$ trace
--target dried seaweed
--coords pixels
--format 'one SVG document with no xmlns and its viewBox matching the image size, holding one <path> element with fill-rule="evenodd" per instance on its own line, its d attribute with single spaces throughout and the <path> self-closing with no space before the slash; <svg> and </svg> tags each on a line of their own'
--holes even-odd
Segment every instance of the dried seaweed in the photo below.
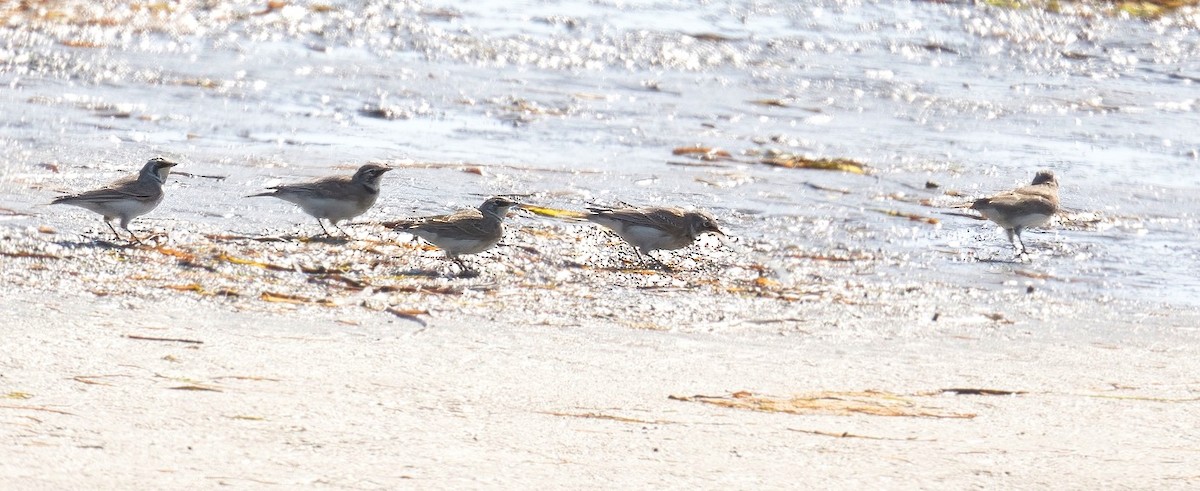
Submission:
<svg viewBox="0 0 1200 491">
<path fill-rule="evenodd" d="M 1198 4 L 1197 0 L 1105 0 L 1100 2 L 1078 1 L 1042 0 L 986 0 L 987 4 L 994 7 L 1013 9 L 1020 9 L 1030 7 L 1037 8 L 1056 13 L 1074 13 L 1078 15 L 1089 15 L 1097 11 L 1104 14 L 1113 15 L 1125 14 L 1135 18 L 1153 20 L 1171 14 L 1184 7 L 1194 7 Z M 1073 9 L 1067 9 L 1065 4 L 1075 4 L 1080 6 Z M 1108 6 L 1094 7 L 1099 4 L 1106 4 Z"/>
<path fill-rule="evenodd" d="M 1016 390 L 986 389 L 988 388 L 946 388 L 928 392 L 918 393 L 918 395 L 932 395 L 950 393 L 958 395 L 977 395 L 1002 396 L 1023 395 L 1028 393 L 1026 391 Z"/>
<path fill-rule="evenodd" d="M 677 156 L 686 155 L 694 156 L 702 160 L 711 160 L 732 159 L 732 154 L 725 150 L 713 147 L 697 146 L 692 146 L 688 147 L 677 147 L 672 150 L 672 154 Z"/>
<path fill-rule="evenodd" d="M 0 215 L 9 216 L 26 216 L 30 217 L 35 215 L 29 213 L 18 211 L 13 209 L 0 207 Z M 57 170 L 54 171 L 57 172 Z"/>
<path fill-rule="evenodd" d="M 190 283 L 188 284 L 166 285 L 163 288 L 179 291 L 192 292 L 202 295 L 209 296 L 214 296 L 233 297 L 240 296 L 240 293 L 234 290 L 226 288 L 222 288 L 215 290 L 208 290 L 198 283 Z"/>
<path fill-rule="evenodd" d="M 885 437 L 881 437 L 855 434 L 847 432 L 828 432 L 817 430 L 809 430 L 794 428 L 787 428 L 787 430 L 797 432 L 837 438 L 854 438 L 876 440 L 899 441 L 936 441 L 931 439 L 920 439 L 916 437 L 899 438 Z"/>
<path fill-rule="evenodd" d="M 793 414 L 826 414 L 839 415 L 862 414 L 884 416 L 970 419 L 977 415 L 969 413 L 955 413 L 919 406 L 912 401 L 898 395 L 880 391 L 838 392 L 828 391 L 788 397 L 758 396 L 744 390 L 725 396 L 708 396 L 704 395 L 684 396 L 669 395 L 670 400 L 698 402 L 732 408 L 769 412 L 777 412 Z"/>
<path fill-rule="evenodd" d="M 399 309 L 392 307 L 387 307 L 385 311 L 403 319 L 412 321 L 417 323 L 424 327 L 428 324 L 422 319 L 417 316 L 422 315 L 429 315 L 429 312 L 425 310 L 411 309 Z"/>
<path fill-rule="evenodd" d="M 311 304 L 329 307 L 335 306 L 335 303 L 327 299 L 314 299 L 298 295 L 280 293 L 265 291 L 260 294 L 260 300 L 276 303 L 301 304 Z"/>
<path fill-rule="evenodd" d="M 607 420 L 625 423 L 644 424 L 675 424 L 678 422 L 661 420 L 643 420 L 594 412 L 576 413 L 549 411 L 539 411 L 539 413 L 544 414 L 563 417 L 569 417 Z"/>
<path fill-rule="evenodd" d="M 790 107 L 791 99 L 777 99 L 767 98 L 765 99 L 757 99 L 749 101 L 750 103 L 763 106 L 774 107 L 778 107 L 783 108 Z"/>
<path fill-rule="evenodd" d="M 229 379 L 240 380 L 263 381 L 267 381 L 278 382 L 283 380 L 281 379 L 268 377 L 256 376 L 232 375 L 228 375 L 226 376 L 221 376 L 213 377 L 214 380 L 220 380 Z"/>
<path fill-rule="evenodd" d="M 172 338 L 154 337 L 126 334 L 123 336 L 129 339 L 150 341 L 173 342 L 177 342 L 195 344 L 204 344 L 204 341 L 178 338 Z"/>
<path fill-rule="evenodd" d="M 0 405 L 0 408 L 9 409 L 29 410 L 47 412 L 66 415 L 70 415 L 74 416 L 75 414 L 69 412 L 45 407 L 39 406 L 27 406 L 5 405 Z"/>
<path fill-rule="evenodd" d="M 122 377 L 125 375 L 79 375 L 72 377 L 72 380 L 89 385 L 95 385 L 112 386 L 113 384 L 98 381 L 92 379 L 112 377 Z"/>
<path fill-rule="evenodd" d="M 151 249 L 161 254 L 177 258 L 184 261 L 193 262 L 197 259 L 194 253 L 160 246 Z"/>
<path fill-rule="evenodd" d="M 1187 403 L 1200 401 L 1200 397 L 1180 398 L 1170 398 L 1127 395 L 1093 394 L 1073 394 L 1084 397 L 1123 400 L 1131 400 L 1155 402 L 1170 403 Z"/>
<path fill-rule="evenodd" d="M 432 286 L 424 285 L 381 285 L 373 287 L 376 292 L 385 293 L 429 293 L 451 295 L 456 295 L 462 293 L 462 288 L 449 285 Z"/>
<path fill-rule="evenodd" d="M 928 217 L 914 213 L 902 212 L 897 210 L 881 209 L 873 209 L 870 210 L 890 216 L 902 218 L 905 218 L 912 221 L 917 221 L 933 225 L 936 225 L 940 223 L 939 219 L 932 217 Z"/>
<path fill-rule="evenodd" d="M 0 256 L 19 258 L 48 259 L 62 259 L 62 257 L 51 254 L 25 251 L 18 251 L 14 252 L 0 251 Z"/>
<path fill-rule="evenodd" d="M 780 167 L 798 169 L 808 169 L 838 171 L 862 175 L 867 173 L 867 165 L 847 158 L 810 158 L 798 155 L 786 154 L 781 154 L 763 158 L 759 162 L 765 164 Z"/>
<path fill-rule="evenodd" d="M 188 385 L 184 385 L 178 386 L 170 387 L 168 388 L 172 390 L 195 391 L 220 392 L 224 391 L 218 388 L 200 385 L 192 384 Z"/>
<path fill-rule="evenodd" d="M 566 219 L 575 221 L 584 219 L 587 215 L 584 213 L 576 211 L 558 209 L 526 204 L 520 204 L 521 208 L 537 215 L 553 218 Z"/>
<path fill-rule="evenodd" d="M 834 192 L 842 194 L 849 194 L 852 192 L 850 190 L 841 188 L 834 188 L 817 184 L 810 182 L 805 182 L 801 183 L 810 188 L 823 191 Z"/>
<path fill-rule="evenodd" d="M 686 35 L 697 40 L 713 42 L 727 42 L 742 41 L 747 38 L 739 38 L 716 33 L 689 33 L 684 35 Z"/>
</svg>

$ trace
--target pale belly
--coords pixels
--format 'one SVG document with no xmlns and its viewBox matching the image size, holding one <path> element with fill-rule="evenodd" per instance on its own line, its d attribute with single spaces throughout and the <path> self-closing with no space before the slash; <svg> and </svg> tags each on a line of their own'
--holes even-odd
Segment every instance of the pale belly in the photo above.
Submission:
<svg viewBox="0 0 1200 491">
<path fill-rule="evenodd" d="M 323 218 L 335 222 L 351 219 L 363 214 L 374 202 L 360 202 L 356 200 L 341 200 L 321 198 L 307 198 L 302 200 L 286 199 L 296 204 L 306 213 L 317 218 Z"/>
<path fill-rule="evenodd" d="M 100 202 L 76 201 L 66 202 L 69 204 L 81 207 L 103 215 L 108 220 L 119 218 L 123 221 L 127 221 L 139 216 L 146 214 L 156 208 L 161 201 L 161 198 L 155 200 L 143 201 L 128 199 L 130 200 L 112 200 Z"/>
<path fill-rule="evenodd" d="M 406 231 L 421 238 L 448 252 L 452 256 L 476 254 L 489 249 L 495 245 L 500 241 L 501 234 L 493 238 L 481 239 L 465 239 L 445 237 L 440 236 L 421 230 L 418 229 Z"/>
<path fill-rule="evenodd" d="M 658 250 L 673 250 L 683 248 L 693 243 L 692 238 L 686 235 L 673 235 L 652 227 L 634 226 L 627 226 L 622 230 L 616 231 L 618 235 L 628 242 L 645 251 Z"/>
<path fill-rule="evenodd" d="M 1049 221 L 1052 215 L 1040 214 L 1023 214 L 1006 216 L 993 210 L 981 210 L 982 215 L 1003 227 L 1007 229 L 1014 229 L 1019 228 L 1023 229 L 1028 228 L 1039 227 Z"/>
</svg>

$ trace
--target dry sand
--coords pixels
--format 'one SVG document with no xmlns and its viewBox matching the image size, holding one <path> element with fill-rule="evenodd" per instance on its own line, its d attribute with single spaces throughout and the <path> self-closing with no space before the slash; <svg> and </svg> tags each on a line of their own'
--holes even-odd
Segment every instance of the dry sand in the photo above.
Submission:
<svg viewBox="0 0 1200 491">
<path fill-rule="evenodd" d="M 1009 319 L 982 322 L 971 304 L 948 305 L 937 322 L 911 309 L 889 313 L 859 304 L 820 306 L 828 300 L 784 302 L 768 299 L 737 300 L 741 313 L 660 330 L 630 328 L 638 322 L 686 317 L 625 309 L 613 319 L 588 314 L 605 301 L 580 295 L 571 304 L 579 315 L 540 309 L 539 298 L 554 303 L 554 289 L 448 295 L 459 307 L 444 306 L 417 322 L 349 303 L 341 308 L 226 300 L 167 290 L 95 294 L 83 283 L 52 288 L 23 285 L 0 300 L 5 317 L 0 357 L 0 487 L 11 489 L 351 488 L 891 488 L 1188 488 L 1200 485 L 1198 346 L 1194 315 L 1181 312 L 1133 312 L 1117 304 L 1063 310 L 1046 307 L 1070 299 L 994 294 L 978 301 L 1010 302 Z M 741 391 L 767 396 L 872 390 L 891 393 L 930 415 L 975 415 L 965 418 L 763 412 L 676 400 L 668 396 L 729 395 Z M 2 257 L 7 280 L 23 283 L 29 271 L 64 268 L 68 261 Z M 654 303 L 665 294 L 683 306 L 713 298 L 685 289 L 667 293 L 619 291 L 639 302 Z M 931 394 L 950 387 L 1025 391 L 1009 396 Z M 482 285 L 517 281 L 486 268 L 481 280 L 443 279 Z M 102 255 L 153 255 L 152 251 L 100 249 Z M 93 262 L 74 262 L 89 274 L 113 270 Z M 8 250 L 30 237 L 10 230 Z M 139 340 L 132 336 L 198 341 Z M 510 253 L 491 256 L 512 262 Z"/>
</svg>

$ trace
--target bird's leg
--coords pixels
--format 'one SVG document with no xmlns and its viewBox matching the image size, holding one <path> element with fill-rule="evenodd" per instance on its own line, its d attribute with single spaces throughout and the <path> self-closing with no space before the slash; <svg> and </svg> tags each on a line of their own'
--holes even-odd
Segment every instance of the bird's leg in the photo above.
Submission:
<svg viewBox="0 0 1200 491">
<path fill-rule="evenodd" d="M 638 260 L 638 262 L 644 265 L 645 263 L 645 258 L 641 253 L 639 249 L 635 246 L 633 246 L 633 249 Z"/>
<path fill-rule="evenodd" d="M 142 241 L 129 227 L 129 220 L 123 218 L 120 224 L 120 227 L 128 232 L 130 236 L 131 241 L 136 243 L 139 245 L 145 245 Z M 111 223 L 110 226 L 111 229 Z"/>
<path fill-rule="evenodd" d="M 1015 233 L 1014 229 L 1006 229 L 1005 230 L 1011 245 L 1016 249 L 1017 247 L 1017 243 L 1015 237 Z"/>
<path fill-rule="evenodd" d="M 656 266 L 666 271 L 672 271 L 671 267 L 660 259 L 654 256 L 647 252 L 646 256 L 650 258 L 654 262 Z"/>
<path fill-rule="evenodd" d="M 123 227 L 130 235 L 131 240 L 136 243 L 140 245 L 145 245 L 139 237 L 131 230 L 127 227 Z"/>
<path fill-rule="evenodd" d="M 325 234 L 327 236 L 332 237 L 332 235 L 325 227 L 321 219 L 317 217 L 318 224 Z"/>
<path fill-rule="evenodd" d="M 1021 237 L 1021 233 L 1023 230 L 1018 227 L 1015 231 L 1015 235 L 1016 239 L 1020 245 L 1020 254 L 1027 254 L 1027 249 Z"/>
<path fill-rule="evenodd" d="M 337 224 L 338 223 L 330 219 L 330 222 L 336 229 L 340 231 L 348 238 L 353 239 L 354 237 L 352 236 L 346 231 Z"/>
<path fill-rule="evenodd" d="M 104 222 L 110 229 L 114 234 L 118 240 L 121 240 L 122 238 L 112 224 L 108 219 L 105 219 Z"/>
<path fill-rule="evenodd" d="M 480 274 L 478 272 L 473 270 L 466 265 L 459 257 L 455 256 L 449 256 L 448 254 L 447 258 L 457 264 L 461 269 L 459 276 L 466 278 L 470 278 L 478 276 Z"/>
</svg>

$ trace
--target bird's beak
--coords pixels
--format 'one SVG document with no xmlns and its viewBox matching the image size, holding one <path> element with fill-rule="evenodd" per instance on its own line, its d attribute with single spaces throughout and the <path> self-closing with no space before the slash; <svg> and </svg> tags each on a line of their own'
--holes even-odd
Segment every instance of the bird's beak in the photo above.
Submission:
<svg viewBox="0 0 1200 491">
<path fill-rule="evenodd" d="M 710 231 L 723 237 L 728 237 L 723 231 L 716 227 L 713 227 Z"/>
<path fill-rule="evenodd" d="M 169 162 L 164 162 L 161 167 L 170 168 L 178 165 L 178 163 L 167 161 Z"/>
</svg>

